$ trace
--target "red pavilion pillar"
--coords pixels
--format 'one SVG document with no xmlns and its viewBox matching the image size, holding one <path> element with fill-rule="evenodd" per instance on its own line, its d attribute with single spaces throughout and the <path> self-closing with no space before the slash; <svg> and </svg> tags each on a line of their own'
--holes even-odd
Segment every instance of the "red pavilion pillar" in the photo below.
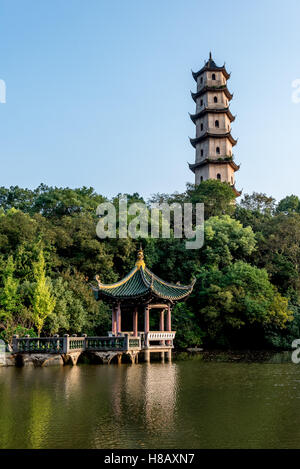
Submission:
<svg viewBox="0 0 300 469">
<path fill-rule="evenodd" d="M 133 336 L 136 337 L 137 337 L 138 333 L 138 309 L 136 306 L 133 313 Z"/>
<path fill-rule="evenodd" d="M 118 303 L 117 310 L 117 334 L 121 333 L 121 308 L 120 303 Z"/>
<path fill-rule="evenodd" d="M 149 307 L 148 304 L 145 308 L 144 313 L 144 332 L 146 335 L 149 331 Z"/>
<path fill-rule="evenodd" d="M 147 349 L 149 346 L 148 336 L 149 328 L 149 305 L 146 305 L 144 311 L 144 347 L 145 345 L 146 349 L 144 352 L 144 358 L 145 362 L 150 362 L 150 351 L 151 350 Z"/>
<path fill-rule="evenodd" d="M 113 306 L 112 311 L 112 334 L 115 335 L 116 335 L 117 331 L 117 327 L 116 314 L 116 308 L 117 307 Z"/>
<path fill-rule="evenodd" d="M 169 331 L 173 330 L 171 328 L 171 309 L 170 304 L 168 304 L 167 313 L 167 331 L 171 332 Z"/>
<path fill-rule="evenodd" d="M 160 331 L 164 331 L 164 308 L 160 313 Z"/>
<path fill-rule="evenodd" d="M 164 331 L 164 311 L 166 310 L 162 309 L 160 313 L 160 331 Z M 160 343 L 160 345 L 165 345 L 165 340 L 161 340 Z M 163 351 L 162 353 L 164 353 Z M 163 356 L 162 357 L 163 359 Z"/>
<path fill-rule="evenodd" d="M 168 304 L 167 313 L 167 321 L 166 328 L 168 332 L 171 332 L 172 328 L 171 330 L 171 309 L 170 304 Z M 169 339 L 167 342 L 166 340 L 166 345 L 171 345 L 171 341 Z"/>
</svg>

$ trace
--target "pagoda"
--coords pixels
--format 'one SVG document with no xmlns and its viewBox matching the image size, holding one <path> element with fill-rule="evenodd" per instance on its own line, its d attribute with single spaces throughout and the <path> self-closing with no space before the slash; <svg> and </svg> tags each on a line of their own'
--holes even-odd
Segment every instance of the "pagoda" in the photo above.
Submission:
<svg viewBox="0 0 300 469">
<path fill-rule="evenodd" d="M 201 69 L 197 72 L 191 72 L 197 84 L 197 93 L 191 92 L 192 97 L 196 104 L 196 113 L 191 115 L 190 118 L 196 126 L 196 137 L 189 139 L 196 151 L 195 160 L 195 164 L 189 164 L 190 169 L 195 173 L 195 184 L 198 185 L 202 182 L 209 179 L 216 179 L 230 184 L 238 197 L 242 193 L 235 189 L 235 173 L 240 167 L 234 162 L 232 149 L 236 145 L 237 141 L 231 136 L 231 124 L 235 119 L 229 108 L 229 104 L 233 96 L 227 88 L 227 81 L 231 75 L 226 71 L 225 64 L 222 66 L 217 66 L 210 52 L 209 59 Z"/>
<path fill-rule="evenodd" d="M 142 247 L 138 252 L 137 260 L 133 269 L 121 280 L 112 284 L 103 284 L 96 275 L 97 287 L 94 287 L 94 292 L 96 299 L 105 301 L 111 305 L 112 309 L 112 329 L 108 336 L 115 337 L 121 337 L 125 334 L 132 338 L 141 338 L 141 348 L 144 352 L 145 361 L 150 361 L 150 352 L 168 352 L 169 358 L 173 347 L 173 341 L 176 332 L 172 331 L 171 320 L 171 313 L 172 309 L 177 302 L 186 299 L 193 289 L 194 281 L 189 285 L 174 284 L 166 282 L 158 277 L 147 268 L 145 262 Z M 158 314 L 159 329 L 155 331 L 150 330 L 150 310 L 155 310 Z M 122 313 L 128 323 L 128 317 L 132 317 L 132 331 L 122 331 Z M 143 317 L 143 329 L 139 332 L 139 319 Z"/>
</svg>

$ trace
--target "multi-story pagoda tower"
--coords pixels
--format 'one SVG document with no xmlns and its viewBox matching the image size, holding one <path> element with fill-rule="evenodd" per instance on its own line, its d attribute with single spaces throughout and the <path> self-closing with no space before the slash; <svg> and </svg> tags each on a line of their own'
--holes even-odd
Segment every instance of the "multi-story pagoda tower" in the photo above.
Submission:
<svg viewBox="0 0 300 469">
<path fill-rule="evenodd" d="M 230 111 L 229 104 L 233 96 L 229 91 L 227 87 L 227 80 L 231 77 L 224 65 L 220 67 L 214 62 L 210 53 L 209 59 L 205 64 L 203 68 L 197 72 L 192 72 L 194 78 L 197 83 L 197 93 L 192 93 L 192 97 L 196 104 L 196 113 L 190 116 L 196 127 L 196 138 L 190 138 L 191 143 L 196 150 L 195 164 L 189 164 L 190 169 L 194 172 L 196 185 L 208 179 L 217 179 L 224 182 L 228 182 L 232 187 L 238 197 L 241 193 L 235 189 L 235 173 L 240 167 L 234 162 L 232 148 L 236 145 L 237 141 L 231 136 L 231 124 L 235 118 Z"/>
</svg>

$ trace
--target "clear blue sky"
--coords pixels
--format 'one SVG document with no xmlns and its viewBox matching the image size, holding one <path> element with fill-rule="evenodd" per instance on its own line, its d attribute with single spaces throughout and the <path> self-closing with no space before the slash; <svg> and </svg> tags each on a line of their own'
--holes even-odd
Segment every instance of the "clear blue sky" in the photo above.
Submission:
<svg viewBox="0 0 300 469">
<path fill-rule="evenodd" d="M 194 112 L 194 103 L 190 96 L 190 89 L 196 89 L 190 70 L 199 70 L 211 49 L 217 65 L 226 61 L 226 68 L 233 73 L 228 88 L 235 93 L 230 109 L 238 116 L 232 127 L 232 136 L 240 138 L 235 149 L 235 159 L 242 166 L 237 176 L 237 188 L 249 193 L 253 191 L 265 192 L 279 199 L 290 193 L 300 194 L 299 176 L 300 170 L 300 105 L 292 102 L 292 81 L 300 77 L 300 0 L 254 0 L 247 2 L 236 0 L 215 0 L 212 7 L 209 2 L 200 0 L 29 0 L 0 0 L 0 78 L 6 81 L 8 102 L 0 105 L 0 185 L 16 185 L 32 188 L 43 182 L 49 185 L 76 187 L 87 185 L 108 196 L 123 192 L 138 192 L 147 197 L 152 193 L 182 191 L 187 181 L 193 182 L 193 174 L 188 170 L 187 161 L 194 162 L 194 150 L 187 139 L 196 132 L 187 112 Z"/>
</svg>

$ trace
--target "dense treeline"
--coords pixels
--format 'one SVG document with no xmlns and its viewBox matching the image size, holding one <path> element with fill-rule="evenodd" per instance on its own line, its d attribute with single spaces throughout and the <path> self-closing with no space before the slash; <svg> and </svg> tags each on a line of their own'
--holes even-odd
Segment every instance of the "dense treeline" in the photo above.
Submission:
<svg viewBox="0 0 300 469">
<path fill-rule="evenodd" d="M 205 206 L 205 242 L 203 248 L 196 250 L 186 250 L 184 239 L 142 239 L 147 264 L 157 275 L 172 282 L 189 283 L 193 277 L 197 278 L 193 293 L 185 303 L 178 303 L 173 314 L 173 322 L 177 332 L 177 346 L 197 345 L 231 347 L 290 347 L 292 340 L 300 337 L 300 199 L 292 194 L 278 203 L 264 194 L 245 195 L 235 206 L 233 192 L 227 184 L 216 181 L 207 181 L 196 187 L 189 185 L 183 194 L 156 194 L 146 203 L 161 202 L 203 202 Z M 102 282 L 113 282 L 128 272 L 135 262 L 138 241 L 130 238 L 100 240 L 96 234 L 96 207 L 107 199 L 90 188 L 73 189 L 48 187 L 42 184 L 35 190 L 22 189 L 18 187 L 0 188 L 0 337 L 9 342 L 15 333 L 37 335 L 72 333 L 105 334 L 110 328 L 110 310 L 104 303 L 95 301 L 89 285 L 98 273 Z M 144 201 L 139 194 L 127 195 L 128 203 Z M 118 195 L 112 201 L 118 210 Z"/>
</svg>

